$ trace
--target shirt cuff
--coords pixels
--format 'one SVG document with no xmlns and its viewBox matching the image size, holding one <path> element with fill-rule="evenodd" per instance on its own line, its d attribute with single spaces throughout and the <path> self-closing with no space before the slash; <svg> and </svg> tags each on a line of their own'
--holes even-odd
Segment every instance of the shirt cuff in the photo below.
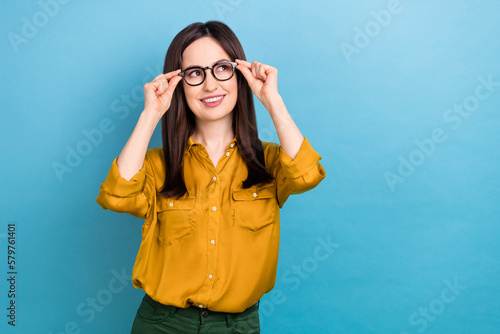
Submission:
<svg viewBox="0 0 500 334">
<path fill-rule="evenodd" d="M 323 159 L 312 147 L 305 136 L 304 139 L 299 150 L 294 159 L 293 159 L 280 147 L 279 159 L 283 169 L 283 173 L 285 177 L 290 178 L 297 178 L 302 176 L 308 172 L 316 166 L 319 160 Z"/>
<path fill-rule="evenodd" d="M 144 166 L 128 181 L 122 177 L 119 171 L 117 164 L 117 158 L 115 158 L 112 164 L 106 179 L 102 184 L 103 190 L 107 193 L 113 195 L 117 197 L 129 197 L 136 196 L 141 193 L 144 187 L 146 174 L 145 171 Z"/>
</svg>

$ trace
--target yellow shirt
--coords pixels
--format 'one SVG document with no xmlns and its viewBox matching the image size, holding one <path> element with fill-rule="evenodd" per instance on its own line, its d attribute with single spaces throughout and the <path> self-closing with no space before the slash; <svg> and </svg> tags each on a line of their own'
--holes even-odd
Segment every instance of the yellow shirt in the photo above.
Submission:
<svg viewBox="0 0 500 334">
<path fill-rule="evenodd" d="M 279 211 L 291 193 L 297 194 L 314 188 L 325 176 L 324 168 L 319 162 L 321 157 L 305 138 L 294 160 L 278 144 L 263 142 L 266 169 L 275 177 L 273 182 L 244 189 L 240 186 L 247 176 L 247 167 L 239 153 L 236 138 L 228 146 L 215 168 L 204 146 L 189 139 L 184 159 L 184 174 L 188 194 L 179 200 L 158 195 L 164 182 L 164 161 L 162 147 L 152 148 L 147 151 L 142 169 L 128 181 L 121 177 L 114 158 L 106 180 L 102 183 L 97 201 L 102 208 L 118 212 L 125 212 L 145 220 L 142 229 L 142 240 L 133 269 L 132 280 L 134 286 L 142 289 L 155 300 L 161 303 L 184 308 L 192 305 L 222 312 L 241 312 L 255 303 L 266 293 L 272 290 L 275 284 L 277 268 L 280 230 Z"/>
</svg>

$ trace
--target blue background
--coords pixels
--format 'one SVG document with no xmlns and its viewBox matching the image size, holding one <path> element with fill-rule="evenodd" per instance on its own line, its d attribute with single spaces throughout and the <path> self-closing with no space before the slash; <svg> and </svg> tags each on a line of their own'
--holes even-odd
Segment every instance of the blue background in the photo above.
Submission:
<svg viewBox="0 0 500 334">
<path fill-rule="evenodd" d="M 102 210 L 95 200 L 112 162 L 128 139 L 143 107 L 142 85 L 161 72 L 165 54 L 174 35 L 195 21 L 222 20 L 236 32 L 249 58 L 279 68 L 279 91 L 298 126 L 322 157 L 327 177 L 315 190 L 290 198 L 281 212 L 282 230 L 278 277 L 275 289 L 261 300 L 262 333 L 500 333 L 500 220 L 500 116 L 500 85 L 485 87 L 481 80 L 500 82 L 500 2 L 463 0 L 375 1 L 261 1 L 236 0 L 198 1 L 110 1 L 102 2 L 70 1 L 57 7 L 47 7 L 36 1 L 3 2 L 0 18 L 1 114 L 1 204 L 4 215 L 1 223 L 0 328 L 1 333 L 128 333 L 144 292 L 132 287 L 130 276 L 140 242 L 142 219 Z M 17 224 L 17 327 L 7 325 L 7 223 Z M 269 141 L 279 141 L 266 110 L 256 99 L 260 138 Z M 84 135 L 108 121 L 107 132 L 90 143 Z M 71 149 L 86 153 L 70 167 L 65 160 Z M 465 118 L 453 111 L 453 106 L 467 103 L 473 111 Z M 336 243 L 334 248 L 315 256 L 322 242 Z M 162 145 L 159 126 L 149 147 Z M 60 164 L 72 169 L 58 176 L 53 167 Z M 485 99 L 475 101 L 476 87 Z M 87 305 L 97 298 L 98 311 Z M 127 277 L 123 282 L 115 279 L 124 273 Z M 427 143 L 422 150 L 415 141 Z M 435 130 L 442 134 L 432 140 Z"/>
</svg>

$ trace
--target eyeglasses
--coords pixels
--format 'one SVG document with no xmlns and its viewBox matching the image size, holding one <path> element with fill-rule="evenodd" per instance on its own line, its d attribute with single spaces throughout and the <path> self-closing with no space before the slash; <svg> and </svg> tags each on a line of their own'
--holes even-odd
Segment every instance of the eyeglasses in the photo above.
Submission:
<svg viewBox="0 0 500 334">
<path fill-rule="evenodd" d="M 205 81 L 206 75 L 206 70 L 211 69 L 214 78 L 220 81 L 225 81 L 230 79 L 234 76 L 235 68 L 238 64 L 235 62 L 223 61 L 225 62 L 220 62 L 212 66 L 202 67 L 197 66 L 188 68 L 178 74 L 180 76 L 182 76 L 186 83 L 191 86 L 196 86 L 201 84 Z"/>
</svg>

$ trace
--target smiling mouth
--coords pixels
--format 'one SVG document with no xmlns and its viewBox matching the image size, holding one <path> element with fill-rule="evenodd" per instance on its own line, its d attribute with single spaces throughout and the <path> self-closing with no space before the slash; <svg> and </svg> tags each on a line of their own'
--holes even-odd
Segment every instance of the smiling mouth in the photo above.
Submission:
<svg viewBox="0 0 500 334">
<path fill-rule="evenodd" d="M 209 98 L 200 100 L 203 102 L 209 103 L 216 102 L 220 100 L 225 96 L 222 95 L 220 96 Z"/>
</svg>

